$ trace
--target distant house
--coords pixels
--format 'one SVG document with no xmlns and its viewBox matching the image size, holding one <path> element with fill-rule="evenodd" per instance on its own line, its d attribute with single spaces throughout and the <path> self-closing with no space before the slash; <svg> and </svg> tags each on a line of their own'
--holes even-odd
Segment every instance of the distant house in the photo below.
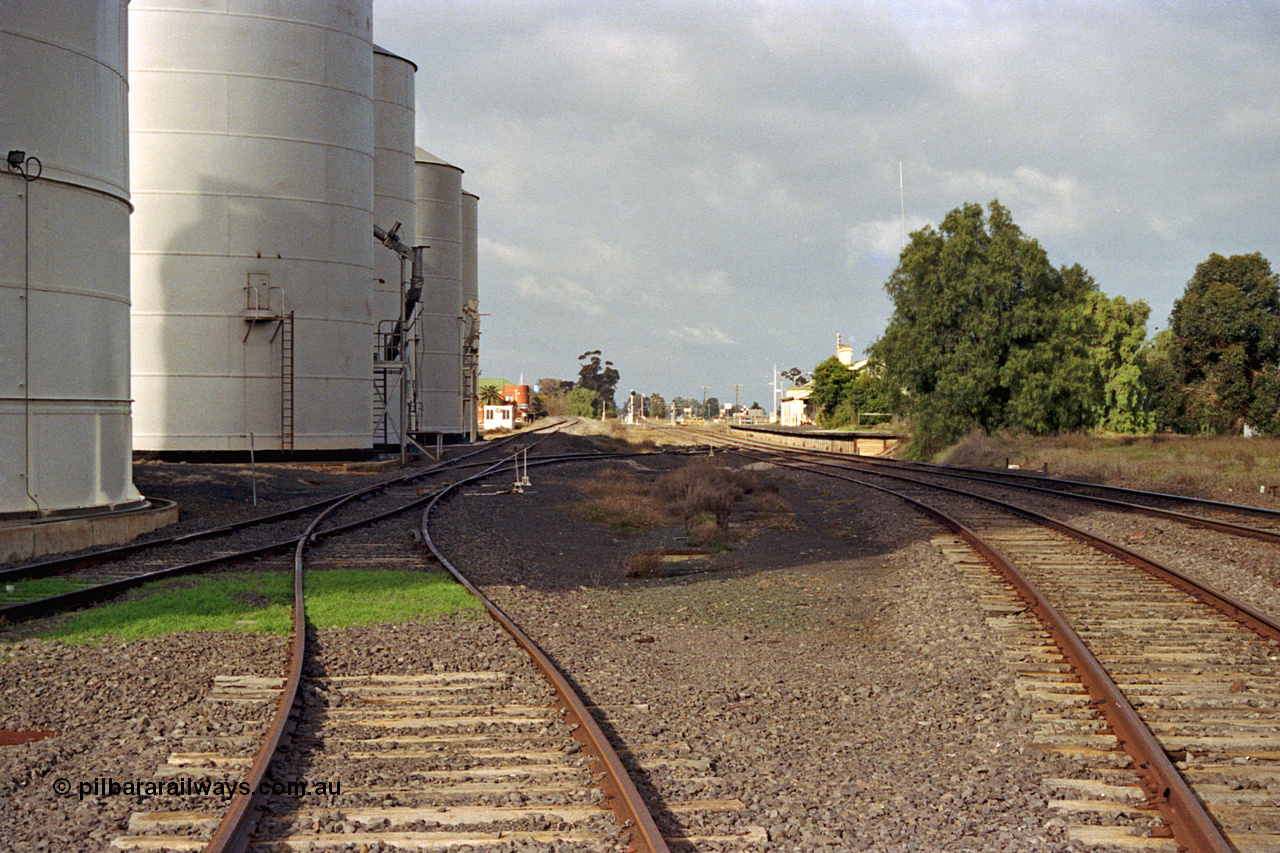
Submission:
<svg viewBox="0 0 1280 853">
<path fill-rule="evenodd" d="M 503 429 L 514 429 L 516 424 L 516 406 L 512 404 L 493 405 L 485 404 L 481 406 L 481 415 L 480 425 L 483 430 Z"/>
<path fill-rule="evenodd" d="M 479 424 L 484 429 L 512 428 L 530 420 L 530 404 L 532 393 L 529 385 L 513 383 L 503 378 L 482 378 L 478 385 L 481 404 L 477 410 Z M 498 403 L 490 388 L 496 391 L 502 402 Z M 484 402 L 490 398 L 493 402 Z"/>
<path fill-rule="evenodd" d="M 814 414 L 810 400 L 813 389 L 810 385 L 802 387 L 790 388 L 783 392 L 781 403 L 781 423 L 785 426 L 799 426 L 814 423 Z"/>
<path fill-rule="evenodd" d="M 816 423 L 816 413 L 810 399 L 813 389 L 813 382 L 811 381 L 802 386 L 790 388 L 783 392 L 780 410 L 781 424 L 785 426 L 798 426 Z M 852 373 L 857 374 L 867 369 L 869 365 L 869 359 L 855 361 L 853 357 L 853 346 L 843 343 L 841 334 L 837 333 L 836 340 L 836 359 Z"/>
</svg>

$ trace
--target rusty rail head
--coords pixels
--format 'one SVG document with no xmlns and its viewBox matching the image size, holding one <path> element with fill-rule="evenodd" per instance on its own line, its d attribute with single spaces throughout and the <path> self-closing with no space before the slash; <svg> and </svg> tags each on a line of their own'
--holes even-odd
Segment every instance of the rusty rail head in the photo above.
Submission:
<svg viewBox="0 0 1280 853">
<path fill-rule="evenodd" d="M 1006 579 L 1049 633 L 1109 724 L 1124 751 L 1132 757 L 1135 771 L 1143 782 L 1150 800 L 1170 825 L 1181 848 L 1196 853 L 1232 853 L 1233 849 L 1184 778 L 1175 767 L 1161 744 L 1102 665 L 1066 620 L 1030 582 L 1007 557 L 968 528 L 933 508 L 928 508 L 930 514 L 946 523 L 981 553 Z"/>
<path fill-rule="evenodd" d="M 984 502 L 1022 515 L 1108 553 L 1169 583 L 1200 602 L 1217 610 L 1265 639 L 1280 642 L 1280 621 L 1242 601 L 1163 563 L 1117 543 L 1031 509 L 994 498 L 949 486 L 928 482 L 905 474 L 875 471 L 873 475 L 910 483 Z M 1075 499 L 1106 505 L 1114 505 L 1232 534 L 1275 541 L 1280 540 L 1280 533 L 1229 523 L 1222 523 L 1196 516 L 1099 498 L 1058 493 L 1043 489 L 1020 487 L 1039 492 L 1047 492 L 1061 499 Z M 866 482 L 823 472 L 815 472 L 857 483 L 893 494 L 899 494 Z M 848 466 L 830 462 L 812 462 L 808 464 L 848 470 Z M 944 474 L 950 477 L 960 477 L 956 474 Z M 757 446 L 768 443 L 756 441 Z"/>
<path fill-rule="evenodd" d="M 315 538 L 316 527 L 337 508 L 367 491 L 363 490 L 347 496 L 329 507 L 315 518 L 297 541 L 294 562 L 293 638 L 289 649 L 286 682 L 277 701 L 277 706 L 266 735 L 229 805 L 226 813 L 205 848 L 203 853 L 244 853 L 257 824 L 256 804 L 259 788 L 274 756 L 294 726 L 293 710 L 297 701 L 305 659 L 306 621 L 303 578 L 304 572 L 304 554 L 307 544 Z"/>
<path fill-rule="evenodd" d="M 1010 584 L 1049 633 L 1111 727 L 1123 749 L 1131 758 L 1150 800 L 1173 830 L 1180 849 L 1194 853 L 1233 853 L 1233 848 L 1167 755 L 1163 747 L 1101 664 L 1065 619 L 1013 564 L 1004 554 L 957 520 L 936 508 L 899 492 L 854 478 L 831 474 L 836 477 L 891 495 L 910 504 L 960 536 L 983 555 Z M 932 488 L 955 493 L 960 490 L 928 484 Z M 912 478 L 898 476 L 893 478 L 922 484 Z M 994 499 L 980 498 L 986 502 L 1001 504 Z M 1019 508 L 1019 513 L 1035 515 Z"/>
<path fill-rule="evenodd" d="M 631 847 L 637 853 L 669 853 L 669 849 L 653 818 L 616 752 L 575 688 L 544 652 L 518 625 L 490 600 L 441 553 L 430 538 L 428 520 L 433 507 L 454 488 L 485 475 L 483 473 L 443 489 L 423 511 L 421 527 L 422 541 L 444 568 L 482 603 L 488 612 L 516 641 L 530 656 L 535 666 L 547 679 L 555 691 L 569 723 L 574 726 L 573 733 L 604 776 L 599 783 L 624 832 L 629 830 Z"/>
</svg>

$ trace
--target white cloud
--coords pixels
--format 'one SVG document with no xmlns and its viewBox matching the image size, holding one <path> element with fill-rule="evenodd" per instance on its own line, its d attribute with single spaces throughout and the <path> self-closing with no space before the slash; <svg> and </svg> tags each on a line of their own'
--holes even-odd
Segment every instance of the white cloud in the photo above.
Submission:
<svg viewBox="0 0 1280 853">
<path fill-rule="evenodd" d="M 724 296 L 733 292 L 728 282 L 728 275 L 723 269 L 700 273 L 682 272 L 667 275 L 664 280 L 664 291 L 686 298 L 691 297 Z"/>
<path fill-rule="evenodd" d="M 597 316 L 604 314 L 604 307 L 596 294 L 588 288 L 577 282 L 561 278 L 548 281 L 531 275 L 525 275 L 515 281 L 516 292 L 525 300 L 545 302 L 557 308 L 566 309 L 565 317 L 586 315 Z M 488 307 L 482 293 L 482 307 Z"/>
<path fill-rule="evenodd" d="M 545 260 L 540 253 L 518 246 L 498 242 L 481 235 L 478 239 L 478 253 L 487 261 L 491 260 L 516 269 L 539 269 L 545 267 Z"/>
<path fill-rule="evenodd" d="M 907 232 L 962 204 L 999 198 L 1025 233 L 1043 243 L 1055 263 L 1083 263 L 1108 293 L 1149 300 L 1159 326 L 1197 264 L 1211 252 L 1260 251 L 1280 267 L 1280 237 L 1272 225 L 1280 212 L 1280 102 L 1274 83 L 1280 45 L 1272 8 L 1238 3 L 1228 15 L 1212 4 L 1073 1 L 1044 5 L 1002 0 L 755 0 L 656 0 L 644 3 L 599 3 L 376 0 L 375 41 L 417 63 L 418 144 L 464 169 L 464 187 L 480 195 L 481 298 L 488 321 L 481 365 L 488 373 L 566 375 L 581 349 L 602 347 L 634 383 L 670 395 L 767 376 L 774 360 L 808 369 L 829 354 L 835 330 L 861 341 L 879 337 L 889 307 L 881 289 L 902 245 L 897 163 L 904 163 Z M 731 350 L 734 339 L 752 342 L 749 352 Z M 581 317 L 590 317 L 590 340 L 582 340 Z"/>
<path fill-rule="evenodd" d="M 667 329 L 667 334 L 675 338 L 697 346 L 735 345 L 735 341 L 717 326 L 712 325 L 704 328 L 698 328 L 687 326 L 679 326 Z"/>
<path fill-rule="evenodd" d="M 1009 173 L 997 174 L 976 170 L 939 174 L 938 184 L 946 194 L 983 204 L 997 198 L 1013 215 L 1015 222 L 1032 237 L 1051 237 L 1080 230 L 1087 224 L 1091 208 L 1091 194 L 1076 177 L 1065 175 L 1051 176 L 1035 167 L 1018 166 Z"/>
<path fill-rule="evenodd" d="M 914 215 L 906 220 L 905 227 L 901 218 L 890 220 L 883 219 L 861 222 L 846 228 L 846 239 L 848 250 L 848 261 L 851 265 L 864 258 L 892 259 L 896 261 L 910 233 L 929 224 L 920 216 Z"/>
</svg>

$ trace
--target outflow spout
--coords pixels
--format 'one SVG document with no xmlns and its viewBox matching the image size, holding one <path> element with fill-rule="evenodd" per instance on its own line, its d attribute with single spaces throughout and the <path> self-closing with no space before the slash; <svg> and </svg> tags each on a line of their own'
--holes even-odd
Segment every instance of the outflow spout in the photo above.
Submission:
<svg viewBox="0 0 1280 853">
<path fill-rule="evenodd" d="M 424 251 L 430 247 L 425 245 L 411 247 L 401 241 L 398 235 L 400 224 L 398 221 L 389 233 L 375 223 L 373 227 L 373 236 L 385 246 L 395 252 L 403 259 L 412 261 L 411 276 L 408 287 L 404 293 L 403 312 L 395 334 L 394 346 L 398 347 L 403 325 L 409 319 L 421 298 L 424 276 Z"/>
</svg>

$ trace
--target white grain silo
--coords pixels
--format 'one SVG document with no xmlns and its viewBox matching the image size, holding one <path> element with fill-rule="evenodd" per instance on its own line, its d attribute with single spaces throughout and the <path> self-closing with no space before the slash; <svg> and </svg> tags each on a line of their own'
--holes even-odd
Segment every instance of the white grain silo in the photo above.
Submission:
<svg viewBox="0 0 1280 853">
<path fill-rule="evenodd" d="M 417 147 L 415 167 L 416 235 L 415 245 L 426 245 L 423 293 L 418 325 L 416 380 L 419 412 L 418 427 L 420 432 L 455 436 L 463 433 L 463 324 L 461 310 L 462 239 L 461 232 L 461 184 L 462 170 Z"/>
<path fill-rule="evenodd" d="M 7 163 L 0 171 L 0 517 L 95 514 L 143 504 L 132 483 L 129 366 L 129 191 L 127 149 L 126 21 L 124 0 L 19 2 L 0 2 L 0 155 Z"/>
<path fill-rule="evenodd" d="M 473 439 L 477 422 L 479 365 L 480 326 L 478 272 L 478 196 L 464 190 L 461 196 L 461 230 L 462 248 L 460 297 L 463 320 L 463 348 L 464 414 L 468 431 Z"/>
<path fill-rule="evenodd" d="M 373 47 L 374 155 L 374 214 L 376 223 L 388 231 L 400 222 L 399 236 L 404 243 L 412 243 L 415 235 L 414 167 L 414 77 L 417 65 L 378 46 Z M 377 326 L 374 375 L 374 445 L 391 445 L 399 442 L 401 434 L 401 370 L 407 370 L 399 355 L 407 338 L 404 329 L 412 319 L 414 304 L 405 305 L 401 282 L 410 272 L 397 253 L 381 246 L 374 246 L 373 318 Z"/>
<path fill-rule="evenodd" d="M 133 164 L 133 378 L 135 398 L 135 448 L 163 451 L 264 449 L 330 451 L 365 450 L 372 445 L 373 305 L 373 137 L 371 0 L 220 0 L 216 3 L 133 0 L 130 5 L 130 134 Z"/>
</svg>

